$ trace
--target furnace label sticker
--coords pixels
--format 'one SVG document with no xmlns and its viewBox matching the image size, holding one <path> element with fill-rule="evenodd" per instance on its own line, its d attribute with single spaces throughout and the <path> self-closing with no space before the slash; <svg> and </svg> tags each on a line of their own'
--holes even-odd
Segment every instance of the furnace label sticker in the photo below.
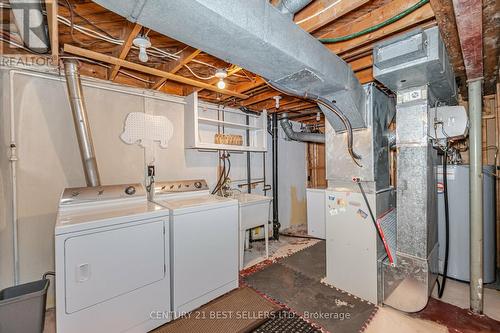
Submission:
<svg viewBox="0 0 500 333">
<path fill-rule="evenodd" d="M 368 214 L 361 209 L 358 209 L 357 214 L 357 216 L 358 214 L 361 218 L 366 219 L 368 215 L 366 215 Z"/>
<path fill-rule="evenodd" d="M 444 193 L 444 184 L 442 182 L 438 182 L 437 185 L 437 193 L 442 194 L 440 193 Z"/>
</svg>

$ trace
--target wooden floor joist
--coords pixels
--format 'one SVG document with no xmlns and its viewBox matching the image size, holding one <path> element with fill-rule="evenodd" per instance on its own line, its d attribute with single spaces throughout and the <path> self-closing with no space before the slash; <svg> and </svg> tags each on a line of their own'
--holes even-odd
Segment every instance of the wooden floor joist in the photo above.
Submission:
<svg viewBox="0 0 500 333">
<path fill-rule="evenodd" d="M 295 15 L 294 20 L 301 28 L 308 32 L 312 32 L 326 25 L 371 1 L 372 0 L 352 0 L 348 1 L 332 0 L 325 0 L 323 1 L 315 1 Z"/>
<path fill-rule="evenodd" d="M 125 59 L 129 53 L 133 45 L 133 41 L 141 30 L 142 26 L 136 23 L 130 27 L 128 35 L 119 53 L 118 58 L 121 59 Z M 109 76 L 109 80 L 113 81 L 116 77 L 118 74 L 120 69 L 120 65 L 115 65 L 112 69 L 110 74 Z"/>
<path fill-rule="evenodd" d="M 332 52 L 339 54 L 361 46 L 366 43 L 369 43 L 383 38 L 387 36 L 409 28 L 434 17 L 434 13 L 429 2 L 404 18 L 375 31 L 347 41 L 329 44 L 326 45 Z M 395 0 L 362 16 L 350 23 L 340 26 L 328 33 L 320 37 L 323 38 L 333 38 L 347 35 L 358 32 L 382 22 L 402 12 L 418 2 L 418 0 Z"/>
<path fill-rule="evenodd" d="M 182 51 L 179 56 L 178 60 L 170 62 L 164 66 L 163 70 L 172 74 L 174 74 L 180 70 L 185 65 L 194 59 L 198 55 L 201 53 L 201 50 L 192 48 L 193 47 L 188 47 Z M 165 78 L 161 78 L 153 85 L 152 89 L 159 89 L 164 84 L 167 79 Z"/>
<path fill-rule="evenodd" d="M 219 89 L 214 86 L 188 78 L 157 69 L 131 62 L 121 59 L 82 48 L 68 44 L 64 44 L 64 50 L 65 52 L 105 63 L 116 65 L 140 72 L 182 83 L 192 86 L 198 87 L 217 92 L 223 94 L 237 97 L 243 99 L 249 98 L 247 95 L 239 93 L 226 89 Z"/>
</svg>

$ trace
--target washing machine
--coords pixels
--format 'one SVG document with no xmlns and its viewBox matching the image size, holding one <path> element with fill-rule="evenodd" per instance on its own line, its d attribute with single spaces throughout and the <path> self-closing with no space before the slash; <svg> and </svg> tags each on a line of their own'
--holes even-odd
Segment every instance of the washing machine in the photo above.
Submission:
<svg viewBox="0 0 500 333">
<path fill-rule="evenodd" d="M 175 317 L 185 314 L 238 287 L 238 201 L 210 194 L 205 180 L 183 180 L 179 181 L 156 182 L 153 201 L 170 210 L 170 239 L 172 310 Z"/>
<path fill-rule="evenodd" d="M 168 209 L 147 201 L 146 191 L 141 184 L 120 185 L 77 188 L 67 188 L 61 196 L 55 229 L 56 303 L 56 325 L 58 333 L 101 332 L 146 332 L 167 322 L 170 318 L 169 218 Z"/>
</svg>

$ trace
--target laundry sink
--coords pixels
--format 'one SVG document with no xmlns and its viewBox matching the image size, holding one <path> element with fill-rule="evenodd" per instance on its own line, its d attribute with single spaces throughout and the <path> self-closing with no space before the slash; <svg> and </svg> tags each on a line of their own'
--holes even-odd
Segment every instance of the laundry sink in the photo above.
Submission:
<svg viewBox="0 0 500 333">
<path fill-rule="evenodd" d="M 257 227 L 264 226 L 264 231 L 266 250 L 266 258 L 268 258 L 268 237 L 269 239 L 268 230 L 268 226 L 271 197 L 246 193 L 235 193 L 232 197 L 239 201 L 239 238 L 240 260 L 240 269 L 243 269 L 243 259 L 245 244 L 246 230 Z"/>
</svg>

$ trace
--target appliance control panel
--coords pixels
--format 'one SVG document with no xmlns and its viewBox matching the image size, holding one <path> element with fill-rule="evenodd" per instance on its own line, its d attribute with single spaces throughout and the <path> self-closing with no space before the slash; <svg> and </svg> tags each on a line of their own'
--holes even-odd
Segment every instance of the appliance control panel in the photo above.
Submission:
<svg viewBox="0 0 500 333">
<path fill-rule="evenodd" d="M 82 203 L 107 201 L 119 199 L 138 198 L 147 196 L 144 186 L 138 183 L 136 184 L 111 185 L 92 187 L 86 187 L 66 188 L 63 193 L 60 203 L 60 205 L 69 205 Z"/>
<path fill-rule="evenodd" d="M 186 192 L 201 191 L 208 190 L 207 182 L 203 179 L 197 179 L 193 180 L 185 180 L 169 181 L 155 182 L 155 194 L 173 193 Z"/>
</svg>

